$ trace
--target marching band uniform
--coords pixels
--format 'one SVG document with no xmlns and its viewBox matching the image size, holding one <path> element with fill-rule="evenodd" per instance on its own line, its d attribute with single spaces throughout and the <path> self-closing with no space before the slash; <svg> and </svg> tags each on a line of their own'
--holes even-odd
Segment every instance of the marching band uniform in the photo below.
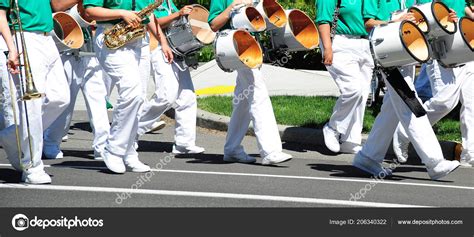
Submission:
<svg viewBox="0 0 474 237">
<path fill-rule="evenodd" d="M 379 176 L 383 174 L 387 175 L 391 175 L 391 170 L 382 167 L 382 163 L 391 141 L 393 132 L 396 128 L 399 122 L 409 132 L 411 140 L 422 161 L 426 166 L 429 174 L 432 179 L 438 179 L 446 175 L 460 165 L 458 161 L 448 161 L 444 160 L 442 151 L 435 134 L 428 120 L 427 116 L 416 117 L 400 97 L 389 83 L 386 83 L 388 91 L 385 95 L 381 110 L 376 119 L 367 141 L 360 152 L 354 158 L 353 165 L 358 168 L 375 176 Z M 377 0 L 366 0 L 364 4 L 364 18 L 388 22 L 391 13 L 400 9 L 410 7 L 414 2 L 407 1 L 405 6 L 398 0 L 381 1 L 377 5 Z M 415 66 L 404 66 L 399 69 L 405 80 L 413 91 L 414 87 Z"/>
<path fill-rule="evenodd" d="M 272 106 L 261 70 L 244 68 L 237 70 L 236 86 L 234 93 L 234 98 L 239 98 L 239 101 L 233 103 L 233 111 L 227 133 L 226 141 L 224 149 L 224 161 L 230 162 L 253 163 L 257 160 L 249 155 L 245 152 L 241 143 L 247 131 L 250 121 L 253 122 L 256 137 L 260 154 L 263 159 L 262 164 L 269 165 L 288 161 L 292 156 L 282 152 L 282 146 L 280 137 Z M 229 28 L 230 12 L 234 3 L 242 2 L 251 3 L 251 1 L 211 0 L 210 13 L 208 21 L 212 26 L 215 19 L 224 16 L 227 22 L 224 28 Z M 244 93 L 249 95 L 241 97 Z M 213 28 L 215 31 L 220 29 Z"/>
<path fill-rule="evenodd" d="M 332 152 L 354 153 L 358 152 L 361 148 L 363 121 L 366 102 L 369 94 L 374 64 L 370 51 L 369 42 L 367 39 L 368 34 L 364 26 L 364 20 L 362 14 L 362 0 L 342 0 L 339 19 L 338 18 L 336 33 L 332 44 L 333 58 L 332 65 L 326 67 L 334 80 L 340 91 L 340 95 L 337 101 L 330 119 L 323 129 L 325 144 Z M 317 1 L 317 14 L 316 23 L 319 25 L 332 24 L 334 13 L 336 6 L 336 0 L 329 0 L 327 1 Z M 325 47 L 321 47 L 323 51 Z"/>
<path fill-rule="evenodd" d="M 137 133 L 139 116 L 138 112 L 143 101 L 141 82 L 137 77 L 140 73 L 139 65 L 143 40 L 135 40 L 118 49 L 109 49 L 104 42 L 104 31 L 108 28 L 120 22 L 121 18 L 116 20 L 102 21 L 97 22 L 97 26 L 95 49 L 97 57 L 104 71 L 109 77 L 111 84 L 116 85 L 118 89 L 118 99 L 113 114 L 113 119 L 109 134 L 104 151 L 101 155 L 109 170 L 116 173 L 124 173 L 127 167 L 133 171 L 149 170 L 149 167 L 144 164 L 138 159 L 138 155 L 132 157 L 127 155 L 127 151 L 135 144 L 135 136 L 130 136 Z M 132 0 L 115 1 L 113 0 L 84 0 L 84 5 L 86 12 L 91 10 L 96 7 L 103 8 L 129 10 L 127 11 L 139 10 L 147 6 L 151 2 L 147 0 L 136 0 L 136 9 L 132 9 Z"/>
<path fill-rule="evenodd" d="M 159 46 L 151 52 L 151 61 L 153 66 L 153 70 L 155 78 L 155 98 L 164 98 L 168 103 L 167 108 L 174 107 L 176 123 L 175 128 L 175 142 L 172 152 L 176 154 L 189 153 L 201 153 L 205 151 L 204 148 L 195 145 L 196 135 L 196 125 L 197 101 L 189 69 L 184 64 L 183 59 L 175 57 L 175 61 L 170 65 L 166 60 L 163 54 L 160 46 Z M 141 135 L 152 129 L 153 124 L 158 120 L 162 113 L 159 114 L 143 115 L 140 121 L 140 126 L 138 134 Z M 161 6 L 154 12 L 157 18 L 167 17 L 175 12 L 179 11 L 171 0 L 165 0 Z M 174 89 L 177 93 L 170 91 Z"/>
<path fill-rule="evenodd" d="M 19 102 L 17 106 L 19 108 L 21 145 L 23 156 L 22 163 L 25 164 L 30 160 L 32 161 L 32 168 L 23 170 L 22 181 L 29 183 L 50 183 L 51 179 L 44 171 L 43 164 L 41 159 L 43 144 L 43 130 L 49 127 L 54 121 L 64 110 L 67 106 L 69 102 L 69 91 L 64 71 L 59 54 L 53 39 L 49 34 L 53 27 L 52 11 L 49 0 L 39 0 L 33 1 L 19 0 L 20 10 L 20 15 L 22 22 L 26 44 L 29 56 L 31 68 L 36 86 L 39 92 L 45 94 L 45 97 L 26 101 L 29 119 L 29 124 L 32 142 L 32 151 L 33 157 L 30 157 L 28 138 L 26 130 L 26 123 L 24 113 L 23 102 Z M 11 163 L 18 170 L 22 170 L 18 160 L 15 131 L 14 126 L 11 126 L 2 131 L 1 138 L 5 150 Z M 0 8 L 7 11 L 10 7 L 10 0 L 0 0 Z M 14 82 L 18 83 L 19 79 L 15 77 Z M 9 120 L 7 123 L 12 124 Z"/>
<path fill-rule="evenodd" d="M 83 47 L 79 50 L 75 50 L 72 52 L 65 52 L 60 56 L 63 62 L 66 75 L 69 80 L 71 102 L 67 108 L 51 126 L 44 132 L 44 142 L 43 153 L 48 159 L 62 158 L 63 154 L 59 147 L 64 136 L 67 135 L 72 119 L 76 100 L 79 90 L 82 90 L 86 105 L 87 112 L 89 117 L 94 136 L 93 143 L 94 159 L 101 159 L 100 153 L 104 151 L 110 127 L 106 107 L 106 99 L 107 93 L 102 69 L 98 62 L 97 57 L 88 55 L 78 55 L 82 52 L 89 52 L 93 51 L 93 45 L 92 30 L 89 28 L 83 28 L 85 35 L 86 41 Z"/>
<path fill-rule="evenodd" d="M 445 68 L 436 60 L 432 60 L 426 64 L 426 66 L 432 90 L 433 97 L 424 103 L 431 125 L 435 124 L 455 108 L 460 100 L 462 102 L 461 115 L 461 131 L 464 149 L 462 155 L 462 163 L 468 165 L 469 161 L 474 162 L 472 159 L 474 151 L 474 146 L 469 146 L 469 142 L 474 139 L 467 129 L 472 125 L 467 122 L 473 119 L 469 114 L 470 108 L 465 108 L 472 103 L 472 93 L 468 90 L 464 89 L 465 80 L 469 75 L 469 65 L 473 66 L 472 62 L 462 67 L 454 68 Z M 393 146 L 399 161 L 404 162 L 408 156 L 407 152 L 408 148 L 409 140 L 405 130 L 400 125 L 394 135 Z M 465 10 L 468 4 L 464 1 L 452 0 L 443 0 L 442 2 L 452 9 L 456 11 L 458 18 L 465 16 Z M 432 2 L 424 0 L 423 2 Z"/>
</svg>

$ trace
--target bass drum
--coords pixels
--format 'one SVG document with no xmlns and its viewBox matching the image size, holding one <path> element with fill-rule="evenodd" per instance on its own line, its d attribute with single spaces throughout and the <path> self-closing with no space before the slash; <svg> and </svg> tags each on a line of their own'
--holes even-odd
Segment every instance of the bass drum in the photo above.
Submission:
<svg viewBox="0 0 474 237">
<path fill-rule="evenodd" d="M 286 12 L 288 20 L 288 24 L 283 28 L 278 28 L 272 31 L 272 36 L 274 48 L 284 48 L 290 51 L 301 51 L 310 50 L 318 47 L 319 43 L 319 33 L 312 19 L 303 12 L 299 10 L 293 9 L 295 10 L 287 10 Z"/>
<path fill-rule="evenodd" d="M 425 63 L 430 59 L 431 53 L 429 44 L 423 33 L 416 25 L 417 24 L 407 21 L 403 21 L 377 26 L 371 32 L 369 38 L 371 51 L 376 64 L 385 68 L 403 66 L 418 63 Z"/>
<path fill-rule="evenodd" d="M 428 3 L 414 6 L 408 9 L 408 11 L 413 13 L 415 17 L 417 26 L 425 33 L 427 34 L 429 39 L 435 39 L 443 36 L 450 35 L 454 34 L 457 30 L 457 25 L 449 20 L 450 9 L 442 2 L 431 2 L 433 3 Z"/>
<path fill-rule="evenodd" d="M 255 69 L 260 67 L 263 62 L 263 53 L 259 43 L 254 39 L 250 33 L 244 30 L 224 30 L 218 34 L 217 38 L 214 44 L 215 55 L 217 64 L 223 71 L 230 72 L 240 69 L 245 68 Z"/>
<path fill-rule="evenodd" d="M 78 49 L 82 47 L 84 43 L 84 36 L 81 27 L 77 21 L 70 15 L 64 12 L 57 12 L 53 14 L 53 19 L 54 29 L 50 32 L 55 42 L 59 52 L 64 52 L 69 50 Z"/>
<path fill-rule="evenodd" d="M 446 67 L 455 67 L 466 63 L 474 60 L 474 20 L 464 17 L 459 22 L 459 30 L 456 34 L 444 37 L 434 43 L 435 55 L 439 62 Z"/>
<path fill-rule="evenodd" d="M 187 17 L 183 17 L 171 23 L 165 32 L 168 41 L 175 54 L 183 57 L 196 51 L 207 45 L 212 44 L 216 37 L 216 34 L 211 28 L 207 21 L 209 14 L 207 9 L 200 5 L 194 4 L 191 13 Z M 152 49 L 157 47 L 157 42 L 155 38 L 151 45 Z"/>
</svg>

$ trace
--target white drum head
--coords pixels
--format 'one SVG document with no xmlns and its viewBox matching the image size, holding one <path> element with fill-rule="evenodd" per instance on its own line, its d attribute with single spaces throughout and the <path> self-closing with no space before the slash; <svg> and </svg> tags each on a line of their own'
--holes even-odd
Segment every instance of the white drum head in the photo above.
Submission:
<svg viewBox="0 0 474 237">
<path fill-rule="evenodd" d="M 256 68 L 260 66 L 263 62 L 263 53 L 257 41 L 246 31 L 237 31 L 233 36 L 234 47 L 238 53 L 239 58 L 244 64 L 250 68 Z"/>
<path fill-rule="evenodd" d="M 424 36 L 422 31 L 413 23 L 408 21 L 404 21 L 401 26 L 400 32 L 402 41 L 403 44 L 410 55 L 419 62 L 425 62 L 429 60 L 430 56 L 430 50 L 428 42 Z"/>
<path fill-rule="evenodd" d="M 193 5 L 193 9 L 189 15 L 188 20 L 191 26 L 193 34 L 201 43 L 206 44 L 210 44 L 214 41 L 216 37 L 216 33 L 212 31 L 212 30 L 207 20 L 208 20 L 209 14 L 208 10 L 202 6 L 195 4 L 197 5 Z"/>
<path fill-rule="evenodd" d="M 313 21 L 303 12 L 299 10 L 292 10 L 288 15 L 290 27 L 293 33 L 296 40 L 308 49 L 313 49 L 319 45 L 319 34 L 317 29 Z"/>
</svg>

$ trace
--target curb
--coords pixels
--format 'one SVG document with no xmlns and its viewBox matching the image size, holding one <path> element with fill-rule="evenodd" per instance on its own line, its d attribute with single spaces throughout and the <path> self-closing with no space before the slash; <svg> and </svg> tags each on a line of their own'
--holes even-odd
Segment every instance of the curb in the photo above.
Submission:
<svg viewBox="0 0 474 237">
<path fill-rule="evenodd" d="M 300 143 L 315 146 L 325 146 L 322 129 L 307 128 L 282 125 L 278 125 L 280 135 L 282 142 Z M 228 125 L 230 121 L 230 117 L 219 115 L 198 109 L 197 114 L 197 126 L 220 131 L 227 131 Z M 458 148 L 459 143 L 448 141 L 440 141 L 440 143 L 445 159 L 452 160 L 456 158 L 459 160 L 459 147 Z M 416 157 L 420 163 L 421 162 L 414 148 L 410 144 L 409 151 L 409 157 Z M 253 126 L 251 123 L 246 135 L 255 136 Z M 394 156 L 391 144 L 386 155 Z M 368 134 L 363 134 L 364 141 L 367 138 Z M 457 147 L 458 151 L 456 152 Z"/>
</svg>

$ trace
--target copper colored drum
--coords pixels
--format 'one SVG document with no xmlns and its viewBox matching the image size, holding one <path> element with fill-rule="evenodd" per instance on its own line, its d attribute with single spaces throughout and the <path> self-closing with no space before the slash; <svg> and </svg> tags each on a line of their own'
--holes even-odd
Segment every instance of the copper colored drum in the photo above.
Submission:
<svg viewBox="0 0 474 237">
<path fill-rule="evenodd" d="M 53 14 L 53 19 L 55 28 L 51 33 L 56 44 L 58 48 L 59 52 L 62 52 L 73 49 L 78 49 L 82 47 L 84 43 L 84 36 L 81 27 L 77 21 L 70 15 L 64 12 L 58 12 Z"/>
<path fill-rule="evenodd" d="M 319 43 L 319 34 L 317 29 L 312 19 L 303 12 L 295 9 L 296 10 L 287 10 L 286 12 L 288 20 L 288 24 L 283 28 L 279 28 L 272 31 L 272 35 L 275 48 L 286 48 L 290 51 L 299 51 L 310 50 L 318 47 Z"/>
</svg>

